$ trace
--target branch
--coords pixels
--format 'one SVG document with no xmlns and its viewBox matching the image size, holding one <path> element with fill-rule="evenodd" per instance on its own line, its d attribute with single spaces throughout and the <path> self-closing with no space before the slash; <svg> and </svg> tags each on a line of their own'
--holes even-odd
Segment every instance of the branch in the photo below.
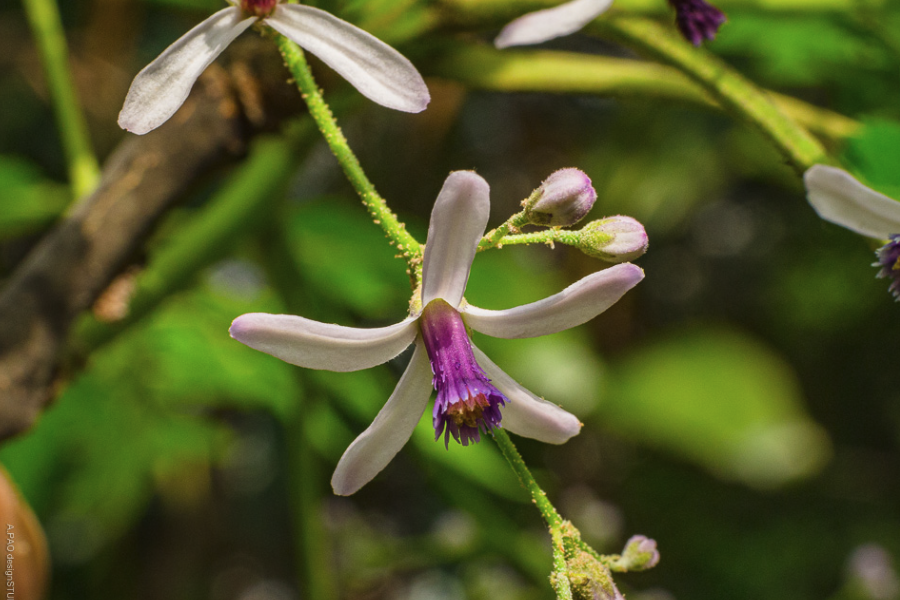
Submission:
<svg viewBox="0 0 900 600">
<path fill-rule="evenodd" d="M 13 274 L 0 294 L 0 440 L 28 429 L 45 406 L 52 400 L 63 375 L 60 368 L 62 351 L 72 323 L 81 312 L 89 308 L 114 277 L 136 256 L 162 215 L 184 197 L 195 182 L 243 154 L 249 141 L 256 133 L 281 121 L 286 113 L 283 101 L 285 71 L 245 66 L 247 61 L 262 60 L 262 52 L 248 52 L 246 46 L 234 50 L 230 55 L 242 57 L 226 70 L 215 65 L 206 71 L 180 112 L 161 128 L 143 137 L 128 135 L 107 161 L 97 191 L 83 199 L 33 250 Z M 265 81 L 256 79 L 248 73 L 265 73 Z M 277 58 L 269 51 L 268 63 L 278 65 Z"/>
</svg>

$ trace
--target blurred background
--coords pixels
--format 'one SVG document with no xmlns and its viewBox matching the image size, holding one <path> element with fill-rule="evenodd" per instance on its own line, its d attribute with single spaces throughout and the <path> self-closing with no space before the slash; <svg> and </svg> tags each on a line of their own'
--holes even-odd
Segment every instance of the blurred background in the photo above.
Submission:
<svg viewBox="0 0 900 600">
<path fill-rule="evenodd" d="M 615 576 L 629 600 L 895 600 L 900 598 L 900 471 L 899 308 L 872 267 L 874 247 L 864 239 L 818 219 L 806 202 L 801 179 L 759 132 L 706 105 L 648 94 L 503 92 L 475 89 L 446 74 L 445 44 L 486 45 L 498 28 L 461 28 L 438 3 L 357 0 L 318 3 L 394 44 L 426 74 L 435 101 L 423 115 L 399 114 L 367 102 L 318 62 L 313 66 L 371 180 L 421 242 L 431 206 L 449 170 L 474 168 L 492 185 L 492 226 L 498 225 L 555 169 L 577 165 L 591 176 L 600 197 L 588 219 L 625 213 L 646 224 L 651 248 L 638 262 L 647 278 L 604 315 L 573 331 L 530 340 L 473 339 L 501 366 L 534 392 L 573 411 L 586 424 L 581 434 L 560 448 L 514 438 L 557 507 L 600 552 L 615 553 L 637 532 L 657 540 L 663 559 L 653 571 Z M 57 398 L 32 430 L 2 445 L 0 458 L 46 529 L 53 566 L 50 598 L 281 600 L 336 598 L 418 600 L 551 598 L 549 537 L 538 514 L 491 441 L 465 448 L 434 443 L 428 417 L 387 470 L 351 498 L 333 497 L 327 481 L 344 448 L 366 427 L 392 391 L 409 354 L 364 372 L 335 374 L 296 368 L 234 342 L 226 334 L 232 318 L 247 312 L 284 312 L 347 325 L 381 326 L 405 317 L 410 291 L 405 266 L 365 213 L 327 149 L 301 116 L 277 122 L 261 140 L 289 140 L 290 160 L 270 176 L 280 178 L 247 219 L 203 251 L 206 258 L 141 315 L 69 365 Z M 900 5 L 894 2 L 721 0 L 729 20 L 709 49 L 758 84 L 846 116 L 824 141 L 853 170 L 885 193 L 900 192 Z M 0 283 L 9 278 L 70 202 L 65 163 L 38 55 L 20 3 L 1 0 L 0 22 Z M 60 4 L 74 78 L 101 164 L 127 136 L 114 122 L 133 75 L 173 41 L 224 3 L 218 0 L 66 0 Z M 509 247 L 477 255 L 466 298 L 485 308 L 506 308 L 545 297 L 604 265 L 571 247 Z M 247 154 L 202 174 L 82 321 L 85 327 L 122 320 L 131 284 L 202 224 L 260 149 L 252 144 Z M 599 38 L 576 34 L 544 45 L 544 49 L 632 59 L 630 50 Z M 250 31 L 223 61 L 224 65 L 249 48 L 284 81 L 280 58 Z M 634 10 L 672 24 L 664 1 L 617 1 L 616 10 Z"/>
</svg>

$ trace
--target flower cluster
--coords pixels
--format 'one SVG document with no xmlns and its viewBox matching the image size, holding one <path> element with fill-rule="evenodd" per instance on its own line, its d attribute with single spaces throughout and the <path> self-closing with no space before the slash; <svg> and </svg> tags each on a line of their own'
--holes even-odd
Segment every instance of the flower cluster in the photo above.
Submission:
<svg viewBox="0 0 900 600">
<path fill-rule="evenodd" d="M 471 266 L 489 217 L 489 186 L 474 172 L 462 171 L 449 174 L 433 208 L 424 252 L 422 285 L 410 305 L 416 307 L 408 318 L 395 325 L 374 329 L 359 329 L 322 323 L 292 315 L 248 314 L 236 318 L 229 333 L 240 342 L 294 364 L 308 368 L 342 371 L 365 369 L 390 360 L 411 344 L 416 345 L 408 366 L 389 399 L 370 426 L 346 449 L 331 480 L 335 493 L 346 496 L 357 491 L 384 468 L 408 440 L 425 409 L 433 388 L 438 392 L 432 414 L 436 440 L 442 436 L 447 444 L 451 436 L 463 445 L 480 440 L 480 434 L 501 426 L 516 434 L 554 444 L 563 443 L 581 430 L 578 418 L 523 388 L 471 343 L 467 328 L 499 338 L 529 338 L 554 333 L 582 324 L 604 311 L 644 277 L 642 269 L 626 262 L 589 275 L 559 293 L 538 302 L 506 310 L 485 310 L 468 304 L 463 297 Z"/>
</svg>

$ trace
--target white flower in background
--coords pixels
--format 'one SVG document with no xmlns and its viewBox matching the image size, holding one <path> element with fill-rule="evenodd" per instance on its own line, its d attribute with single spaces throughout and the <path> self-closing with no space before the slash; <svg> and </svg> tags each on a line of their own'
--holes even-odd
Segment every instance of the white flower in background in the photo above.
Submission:
<svg viewBox="0 0 900 600">
<path fill-rule="evenodd" d="M 404 446 L 426 409 L 433 387 L 438 391 L 432 414 L 436 440 L 443 436 L 446 444 L 451 436 L 465 446 L 500 424 L 512 433 L 559 445 L 578 433 L 581 425 L 578 418 L 524 389 L 470 342 L 466 327 L 497 338 L 524 338 L 551 334 L 582 324 L 607 309 L 644 277 L 642 269 L 632 264 L 620 264 L 589 275 L 555 295 L 535 303 L 500 311 L 480 309 L 465 303 L 463 296 L 473 259 L 489 217 L 489 186 L 480 176 L 468 171 L 450 173 L 434 205 L 423 258 L 422 308 L 398 324 L 384 328 L 362 329 L 326 324 L 291 315 L 249 314 L 236 318 L 229 332 L 236 340 L 298 366 L 335 371 L 354 371 L 385 363 L 415 342 L 413 355 L 396 388 L 371 425 L 345 451 L 332 478 L 332 487 L 338 495 L 351 495 L 377 475 Z"/>
<path fill-rule="evenodd" d="M 536 44 L 577 32 L 608 9 L 614 0 L 571 0 L 552 8 L 532 12 L 518 18 L 506 25 L 495 40 L 495 45 L 498 49 L 513 46 Z M 675 9 L 677 26 L 684 37 L 694 45 L 699 46 L 703 40 L 713 40 L 720 26 L 726 21 L 726 17 L 720 10 L 703 0 L 669 0 L 669 4 Z"/>
<path fill-rule="evenodd" d="M 824 165 L 814 165 L 803 175 L 810 203 L 822 219 L 836 224 L 868 237 L 890 241 L 876 252 L 878 260 L 873 266 L 882 267 L 877 277 L 893 279 L 889 291 L 900 301 L 900 203 L 895 200 L 864 185 L 843 169 Z"/>
<path fill-rule="evenodd" d="M 389 46 L 368 33 L 320 9 L 294 4 L 283 4 L 276 0 L 227 0 L 232 6 L 219 11 L 192 29 L 168 48 L 136 76 L 130 88 L 118 120 L 122 128 L 137 134 L 144 134 L 158 127 L 171 117 L 184 102 L 197 78 L 238 35 L 260 20 L 320 59 L 346 79 L 365 96 L 386 107 L 407 112 L 422 112 L 430 101 L 428 89 L 421 76 L 411 62 Z"/>
</svg>

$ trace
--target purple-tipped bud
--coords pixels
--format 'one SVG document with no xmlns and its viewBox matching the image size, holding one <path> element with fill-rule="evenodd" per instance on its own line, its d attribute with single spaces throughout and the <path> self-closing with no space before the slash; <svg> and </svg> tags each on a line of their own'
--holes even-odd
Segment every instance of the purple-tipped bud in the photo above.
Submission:
<svg viewBox="0 0 900 600">
<path fill-rule="evenodd" d="M 695 46 L 700 46 L 703 40 L 713 40 L 718 30 L 726 21 L 726 17 L 722 11 L 702 0 L 668 0 L 676 11 L 676 23 L 683 36 Z"/>
<path fill-rule="evenodd" d="M 475 359 L 465 325 L 458 311 L 442 299 L 435 299 L 424 308 L 419 321 L 423 340 L 430 360 L 433 374 L 433 385 L 437 393 L 433 411 L 433 423 L 436 441 L 443 433 L 447 445 L 451 436 L 465 447 L 470 442 L 480 442 L 480 432 L 487 432 L 500 425 L 501 418 L 500 407 L 505 405 L 507 398 L 493 386 Z"/>
<path fill-rule="evenodd" d="M 624 549 L 618 564 L 623 570 L 630 571 L 643 571 L 654 567 L 659 563 L 660 557 L 656 541 L 645 536 L 641 535 L 635 535 L 627 541 Z"/>
<path fill-rule="evenodd" d="M 632 260 L 644 254 L 648 247 L 648 237 L 642 224 L 635 219 L 625 216 L 616 216 L 591 222 L 580 230 L 579 248 L 588 255 L 605 261 L 618 263 Z"/>
<path fill-rule="evenodd" d="M 893 279 L 888 291 L 900 302 L 900 235 L 892 235 L 888 243 L 879 249 L 876 253 L 878 260 L 872 265 L 881 267 L 877 277 Z"/>
<path fill-rule="evenodd" d="M 279 1 L 277 0 L 240 0 L 241 8 L 245 14 L 263 18 L 271 15 Z"/>
<path fill-rule="evenodd" d="M 526 202 L 526 213 L 531 224 L 546 226 L 570 226 L 581 220 L 592 208 L 597 196 L 590 179 L 584 172 L 576 168 L 563 168 L 550 175 Z"/>
</svg>

